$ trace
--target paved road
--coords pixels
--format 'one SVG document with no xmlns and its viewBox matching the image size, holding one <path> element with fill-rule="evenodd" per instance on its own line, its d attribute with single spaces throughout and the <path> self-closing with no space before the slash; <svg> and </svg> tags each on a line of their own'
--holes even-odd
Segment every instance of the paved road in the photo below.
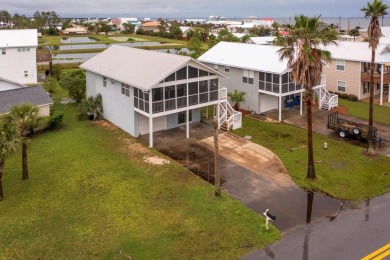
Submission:
<svg viewBox="0 0 390 260">
<path fill-rule="evenodd" d="M 361 204 L 359 209 L 349 209 L 341 212 L 339 216 L 333 221 L 325 220 L 307 226 L 295 232 L 289 234 L 283 239 L 264 250 L 256 252 L 244 257 L 245 260 L 279 259 L 282 260 L 287 259 L 291 260 L 300 259 L 331 260 L 346 259 L 361 259 L 378 249 L 390 243 L 390 194 L 375 198 L 368 202 Z M 382 259 L 390 259 L 390 256 L 388 256 Z M 385 252 L 390 253 L 389 249 Z"/>
</svg>

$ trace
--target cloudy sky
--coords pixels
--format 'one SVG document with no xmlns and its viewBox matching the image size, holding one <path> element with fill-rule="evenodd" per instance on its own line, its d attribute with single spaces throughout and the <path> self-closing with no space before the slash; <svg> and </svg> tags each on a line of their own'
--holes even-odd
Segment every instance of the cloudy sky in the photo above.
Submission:
<svg viewBox="0 0 390 260">
<path fill-rule="evenodd" d="M 123 0 L 68 0 L 64 1 L 56 0 L 1 0 L 0 9 L 5 9 L 13 15 L 15 13 L 24 14 L 30 17 L 36 11 L 54 11 L 62 17 L 136 17 L 140 18 L 147 17 L 156 18 L 160 17 L 169 18 L 206 18 L 211 15 L 217 15 L 232 18 L 236 17 L 240 18 L 252 15 L 260 17 L 284 18 L 291 17 L 298 14 L 313 15 L 317 15 L 321 14 L 324 17 L 362 17 L 361 7 L 366 6 L 367 0 L 222 0 Z M 386 0 L 386 4 L 390 3 Z"/>
</svg>

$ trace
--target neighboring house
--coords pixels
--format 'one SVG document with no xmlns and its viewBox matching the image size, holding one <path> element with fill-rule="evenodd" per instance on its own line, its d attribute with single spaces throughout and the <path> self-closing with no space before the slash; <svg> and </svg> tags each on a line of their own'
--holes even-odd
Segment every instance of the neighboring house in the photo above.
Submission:
<svg viewBox="0 0 390 260">
<path fill-rule="evenodd" d="M 39 86 L 33 87 L 28 87 L 15 82 L 10 81 L 6 79 L 0 78 L 0 115 L 9 112 L 13 106 L 28 103 L 39 108 L 39 114 L 42 116 L 50 116 L 50 106 L 54 104 L 50 96 L 43 88 Z"/>
<path fill-rule="evenodd" d="M 357 36 L 353 37 L 355 36 L 345 35 L 339 35 L 338 37 L 340 41 L 355 41 L 360 42 L 364 41 L 364 38 L 361 36 Z"/>
<path fill-rule="evenodd" d="M 335 45 L 331 45 L 325 48 L 331 52 L 332 61 L 323 66 L 323 72 L 326 77 L 327 90 L 356 95 L 359 100 L 369 97 L 370 82 L 369 71 L 369 65 L 371 61 L 371 49 L 369 46 L 368 42 L 346 42 L 342 41 Z M 383 99 L 389 102 L 390 100 L 389 88 L 390 78 L 390 45 L 380 43 L 377 48 L 375 60 L 374 91 L 374 95 L 379 95 L 381 106 L 383 103 Z"/>
<path fill-rule="evenodd" d="M 141 23 L 141 27 L 144 31 L 148 31 L 159 32 L 159 28 L 160 24 L 159 22 L 146 22 L 142 24 Z"/>
<path fill-rule="evenodd" d="M 219 126 L 226 122 L 228 129 L 241 127 L 241 113 L 234 112 L 227 101 L 227 90 L 219 85 L 220 80 L 224 75 L 187 56 L 176 55 L 115 45 L 85 62 L 80 67 L 86 70 L 87 90 L 87 96 L 96 96 L 99 92 L 102 96 L 104 114 L 105 118 L 136 138 L 140 135 L 149 134 L 149 146 L 153 148 L 153 132 L 184 126 L 186 127 L 186 136 L 189 137 L 189 122 L 199 122 L 201 118 L 200 109 L 214 104 Z"/>
<path fill-rule="evenodd" d="M 277 38 L 274 36 L 265 36 L 263 37 L 251 37 L 247 39 L 246 43 L 250 44 L 267 45 L 272 45 L 274 40 Z"/>
<path fill-rule="evenodd" d="M 302 86 L 294 84 L 291 79 L 287 59 L 281 60 L 278 51 L 281 47 L 275 46 L 224 42 L 220 42 L 201 56 L 197 60 L 227 75 L 230 78 L 221 78 L 220 82 L 222 86 L 227 88 L 229 92 L 236 90 L 242 91 L 246 93 L 245 100 L 240 107 L 258 114 L 275 109 L 279 109 L 279 121 L 282 121 L 282 108 L 296 106 L 300 106 L 300 112 L 302 115 L 302 94 L 304 90 Z M 337 106 L 337 102 L 332 102 L 338 96 L 330 94 L 326 91 L 324 81 L 316 87 L 316 93 L 322 97 L 320 107 L 330 109 Z"/>
<path fill-rule="evenodd" d="M 24 29 L 22 30 L 0 30 L 0 77 L 8 79 L 22 84 L 37 83 L 37 72 L 36 59 L 38 42 L 37 29 Z"/>
<path fill-rule="evenodd" d="M 63 30 L 62 31 L 63 34 L 87 34 L 87 30 L 85 28 L 79 27 L 74 27 L 72 28 L 67 28 Z"/>
<path fill-rule="evenodd" d="M 187 26 L 181 26 L 179 27 L 182 32 L 182 37 L 185 38 L 187 37 L 187 33 L 191 30 L 193 30 L 191 27 Z"/>
</svg>

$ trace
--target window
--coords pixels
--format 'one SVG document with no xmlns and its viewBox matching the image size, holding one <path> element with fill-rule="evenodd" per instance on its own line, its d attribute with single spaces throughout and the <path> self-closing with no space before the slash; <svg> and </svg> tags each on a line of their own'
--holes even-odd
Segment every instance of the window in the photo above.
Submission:
<svg viewBox="0 0 390 260">
<path fill-rule="evenodd" d="M 339 71 L 344 71 L 345 69 L 345 61 L 343 60 L 336 60 L 336 70 Z"/>
<path fill-rule="evenodd" d="M 191 66 L 189 66 L 189 78 L 197 78 L 198 76 L 198 69 Z"/>
<path fill-rule="evenodd" d="M 247 70 L 243 70 L 243 82 L 246 83 L 253 84 L 254 78 L 254 71 Z"/>
<path fill-rule="evenodd" d="M 340 92 L 346 92 L 346 82 L 342 81 L 337 81 L 337 91 Z"/>
<path fill-rule="evenodd" d="M 155 101 L 159 101 L 163 100 L 163 88 L 155 88 L 155 90 L 154 88 L 152 92 L 153 94 L 152 98 L 153 100 L 152 99 L 153 103 Z"/>
<path fill-rule="evenodd" d="M 369 82 L 364 82 L 363 85 L 363 94 L 365 94 L 369 93 L 370 89 Z"/>
<path fill-rule="evenodd" d="M 183 68 L 177 71 L 176 74 L 176 80 L 180 80 L 187 79 L 187 67 L 183 67 Z"/>
<path fill-rule="evenodd" d="M 176 97 L 175 90 L 175 86 L 166 86 L 165 89 L 165 99 L 171 99 Z"/>
<path fill-rule="evenodd" d="M 121 93 L 124 95 L 129 97 L 130 95 L 130 86 L 126 84 L 122 83 L 121 84 Z"/>
<path fill-rule="evenodd" d="M 113 79 L 111 79 L 111 84 L 114 85 L 115 85 L 115 80 Z"/>
<path fill-rule="evenodd" d="M 24 76 L 27 77 L 28 75 L 28 71 L 24 71 Z"/>
<path fill-rule="evenodd" d="M 229 72 L 230 70 L 231 69 L 227 66 L 225 66 L 224 70 L 226 71 L 224 72 Z"/>
<path fill-rule="evenodd" d="M 18 48 L 17 51 L 20 52 L 21 52 L 21 48 Z"/>
<path fill-rule="evenodd" d="M 175 73 L 173 73 L 166 78 L 165 79 L 164 81 L 166 82 L 175 81 Z"/>
<path fill-rule="evenodd" d="M 248 70 L 243 70 L 243 81 L 244 83 L 248 83 L 248 78 L 249 74 Z"/>
<path fill-rule="evenodd" d="M 207 71 L 201 70 L 199 70 L 199 77 L 209 76 L 207 75 L 209 75 Z"/>
<path fill-rule="evenodd" d="M 27 52 L 30 52 L 30 48 L 27 48 Z"/>
<path fill-rule="evenodd" d="M 103 87 L 107 87 L 107 79 L 104 75 L 103 78 Z"/>
<path fill-rule="evenodd" d="M 26 49 L 24 48 L 22 48 L 22 52 L 26 52 Z"/>
<path fill-rule="evenodd" d="M 186 96 L 187 94 L 186 95 L 187 91 L 186 84 L 180 84 L 178 85 L 177 86 L 177 96 L 180 97 Z"/>
<path fill-rule="evenodd" d="M 6 49 L 2 49 L 2 55 L 6 55 Z"/>
</svg>

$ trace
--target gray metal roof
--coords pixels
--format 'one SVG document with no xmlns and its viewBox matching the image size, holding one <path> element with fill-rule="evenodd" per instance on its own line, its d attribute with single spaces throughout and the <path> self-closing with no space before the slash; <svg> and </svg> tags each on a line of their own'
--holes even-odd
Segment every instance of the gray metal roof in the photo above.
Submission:
<svg viewBox="0 0 390 260">
<path fill-rule="evenodd" d="M 53 104 L 53 101 L 49 95 L 40 85 L 36 87 L 22 87 L 17 89 L 13 89 L 0 92 L 0 114 L 5 113 L 10 111 L 12 107 L 16 105 L 20 105 L 24 103 L 29 103 L 34 106 L 40 106 L 44 105 Z"/>
<path fill-rule="evenodd" d="M 144 90 L 148 90 L 160 83 L 163 79 L 179 69 L 192 62 L 208 71 L 211 71 L 215 74 L 225 77 L 226 76 L 189 57 L 178 55 L 165 53 L 122 46 L 114 45 L 80 65 L 81 68 L 94 73 L 111 78 L 116 80 Z"/>
</svg>

